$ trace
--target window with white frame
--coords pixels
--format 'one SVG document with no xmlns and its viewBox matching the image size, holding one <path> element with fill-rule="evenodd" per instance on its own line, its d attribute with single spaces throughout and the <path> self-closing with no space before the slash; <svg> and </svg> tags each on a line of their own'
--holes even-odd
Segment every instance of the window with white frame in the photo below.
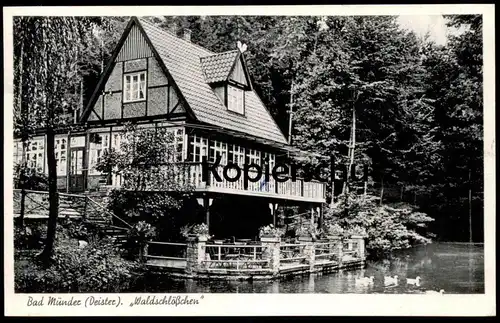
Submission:
<svg viewBox="0 0 500 323">
<path fill-rule="evenodd" d="M 208 142 L 208 140 L 199 136 L 195 135 L 193 135 L 190 140 L 190 156 L 189 160 L 190 160 L 194 162 L 201 162 L 203 156 L 207 156 Z"/>
<path fill-rule="evenodd" d="M 235 145 L 233 145 L 232 148 L 232 155 L 231 162 L 232 162 L 238 165 L 244 165 L 245 161 L 245 148 L 241 146 Z"/>
<path fill-rule="evenodd" d="M 171 159 L 172 155 L 168 157 L 170 161 L 174 161 L 179 162 L 183 160 L 183 156 L 184 136 L 184 128 L 178 128 L 176 129 L 169 129 L 168 131 L 172 133 L 173 135 L 172 140 L 173 141 L 168 143 L 169 147 L 169 152 L 173 152 L 173 159 Z"/>
<path fill-rule="evenodd" d="M 264 152 L 262 155 L 263 155 L 263 159 L 264 159 L 263 163 L 267 163 L 269 166 L 269 170 L 273 171 L 272 170 L 275 164 L 275 155 L 271 153 Z M 267 162 L 266 160 L 267 158 Z"/>
<path fill-rule="evenodd" d="M 55 157 L 57 165 L 57 174 L 58 176 L 62 176 L 66 175 L 67 171 L 67 139 L 65 138 L 56 138 L 55 141 Z"/>
<path fill-rule="evenodd" d="M 261 152 L 257 150 L 253 149 L 248 149 L 248 154 L 249 164 L 255 163 L 253 164 L 261 165 Z"/>
<path fill-rule="evenodd" d="M 22 162 L 22 155 L 23 145 L 22 141 L 16 141 L 18 142 L 14 142 L 14 155 L 13 153 L 14 160 L 14 164 L 21 164 Z"/>
<path fill-rule="evenodd" d="M 228 110 L 236 112 L 242 114 L 244 114 L 244 90 L 241 89 L 230 85 L 228 85 L 227 90 L 227 104 Z"/>
<path fill-rule="evenodd" d="M 89 165 L 89 175 L 99 175 L 102 173 L 95 169 L 98 163 L 101 162 L 102 158 L 106 151 L 108 151 L 110 143 L 109 139 L 111 135 L 108 133 L 95 133 L 91 135 L 91 139 L 89 147 L 90 148 Z"/>
<path fill-rule="evenodd" d="M 146 71 L 142 72 L 134 73 L 129 73 L 124 75 L 124 102 L 131 102 L 145 100 L 146 98 Z"/>
<path fill-rule="evenodd" d="M 112 139 L 111 146 L 114 150 L 119 151 L 121 150 L 121 143 L 123 140 L 124 139 L 122 133 L 116 133 L 116 132 L 112 134 Z"/>
<path fill-rule="evenodd" d="M 215 162 L 216 158 L 219 156 L 221 157 L 220 164 L 225 165 L 227 164 L 227 144 L 219 141 L 213 140 L 211 142 L 210 140 L 209 155 L 209 162 Z"/>
<path fill-rule="evenodd" d="M 43 170 L 44 162 L 44 138 L 40 139 L 36 139 L 29 142 L 27 146 L 26 159 L 28 167 L 36 169 L 41 172 Z"/>
</svg>

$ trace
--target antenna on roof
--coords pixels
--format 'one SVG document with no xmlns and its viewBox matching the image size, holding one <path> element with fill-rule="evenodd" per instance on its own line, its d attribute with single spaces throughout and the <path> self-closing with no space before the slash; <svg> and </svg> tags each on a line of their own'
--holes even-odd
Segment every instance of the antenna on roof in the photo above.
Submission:
<svg viewBox="0 0 500 323">
<path fill-rule="evenodd" d="M 247 45 L 246 44 L 242 44 L 241 41 L 237 41 L 237 46 L 241 53 L 245 52 L 247 48 Z"/>
</svg>

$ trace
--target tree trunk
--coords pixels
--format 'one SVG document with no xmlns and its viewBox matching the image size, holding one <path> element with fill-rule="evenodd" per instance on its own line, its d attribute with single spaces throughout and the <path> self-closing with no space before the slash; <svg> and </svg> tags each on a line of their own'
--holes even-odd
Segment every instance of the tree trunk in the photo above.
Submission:
<svg viewBox="0 0 500 323">
<path fill-rule="evenodd" d="M 384 186 L 384 179 L 382 176 L 381 183 L 380 198 L 379 206 L 380 204 L 380 207 L 383 203 Z"/>
<path fill-rule="evenodd" d="M 24 226 L 25 207 L 26 189 L 26 165 L 27 167 L 26 159 L 27 143 L 28 145 L 27 140 L 23 139 L 22 146 L 23 146 L 22 153 L 22 159 L 20 173 L 21 196 L 20 205 L 20 215 L 18 219 L 18 223 L 22 226 Z"/>
<path fill-rule="evenodd" d="M 344 184 L 343 192 L 348 194 L 349 190 L 349 182 L 351 171 L 354 161 L 355 152 L 356 136 L 356 120 L 355 107 L 355 103 L 353 103 L 352 110 L 352 118 L 351 135 L 349 149 L 349 163 L 347 172 L 346 177 L 346 181 Z"/>
<path fill-rule="evenodd" d="M 289 118 L 289 125 L 288 142 L 291 146 L 292 130 L 293 110 L 293 104 L 294 100 L 293 96 L 294 86 L 294 81 L 292 78 L 292 81 L 290 91 L 290 99 Z"/>
<path fill-rule="evenodd" d="M 333 208 L 335 201 L 335 179 L 333 179 L 331 185 L 332 186 L 331 191 L 331 196 L 332 194 L 331 199 L 330 206 Z M 335 176 L 335 174 L 331 175 L 334 176 Z"/>
<path fill-rule="evenodd" d="M 18 109 L 21 116 L 21 120 L 20 120 L 23 124 L 22 149 L 22 156 L 20 174 L 21 197 L 20 204 L 20 215 L 18 219 L 19 224 L 24 227 L 24 221 L 26 189 L 26 159 L 27 143 L 28 145 L 26 133 L 27 115 L 23 110 L 22 97 L 23 73 L 24 40 L 21 44 L 20 54 L 19 69 L 18 99 Z"/>
<path fill-rule="evenodd" d="M 473 242 L 472 231 L 472 201 L 471 178 L 471 171 L 469 168 L 469 187 L 468 194 L 469 208 L 468 212 L 469 218 L 469 242 L 471 243 Z"/>
<path fill-rule="evenodd" d="M 47 142 L 46 146 L 48 171 L 49 204 L 49 215 L 45 245 L 43 250 L 39 257 L 43 260 L 47 261 L 52 257 L 56 233 L 56 229 L 58 217 L 58 210 L 59 198 L 57 190 L 57 174 L 55 154 L 54 148 L 55 134 L 53 129 L 49 128 L 46 133 Z"/>
</svg>

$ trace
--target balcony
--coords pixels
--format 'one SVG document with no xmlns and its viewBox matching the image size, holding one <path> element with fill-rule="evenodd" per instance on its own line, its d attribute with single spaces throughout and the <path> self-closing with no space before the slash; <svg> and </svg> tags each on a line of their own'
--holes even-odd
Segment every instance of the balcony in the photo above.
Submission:
<svg viewBox="0 0 500 323">
<path fill-rule="evenodd" d="M 291 200 L 307 202 L 321 203 L 325 202 L 325 183 L 317 181 L 308 181 L 298 178 L 294 182 L 290 179 L 284 182 L 278 182 L 271 175 L 268 182 L 263 174 L 257 182 L 252 182 L 249 180 L 247 186 L 245 183 L 243 173 L 234 181 L 227 181 L 223 175 L 224 168 L 221 166 L 217 168 L 217 173 L 221 179 L 220 181 L 210 173 L 208 184 L 203 180 L 202 163 L 180 163 L 169 165 L 168 175 L 162 174 L 163 178 L 160 182 L 171 183 L 182 185 L 189 185 L 191 189 L 197 192 L 208 192 L 273 198 L 287 200 Z M 105 187 L 110 188 L 118 188 L 127 180 L 126 176 L 113 175 L 113 185 Z M 158 190 L 155 185 L 151 185 L 148 179 L 143 179 L 144 185 L 141 190 Z M 237 172 L 235 169 L 229 169 L 227 177 L 232 178 L 236 178 Z M 249 171 L 249 176 L 255 179 L 257 173 L 253 171 Z M 159 182 L 157 178 L 151 182 Z M 162 190 L 169 190 L 169 188 L 162 188 Z M 150 179 L 154 179 L 154 175 Z"/>
<path fill-rule="evenodd" d="M 221 179 L 220 181 L 210 174 L 208 183 L 203 181 L 202 168 L 202 164 L 193 164 L 189 166 L 189 174 L 190 184 L 194 186 L 195 191 L 224 193 L 227 194 L 235 194 L 253 196 L 258 196 L 309 202 L 316 202 L 320 203 L 325 202 L 325 183 L 316 181 L 307 181 L 297 178 L 296 181 L 288 180 L 285 182 L 277 182 L 273 176 L 269 176 L 268 182 L 263 174 L 257 182 L 248 181 L 248 183 L 245 187 L 243 172 L 235 181 L 229 181 L 224 178 L 223 173 L 223 167 L 218 167 L 217 172 Z M 237 178 L 237 171 L 234 169 L 229 169 L 226 177 L 233 178 Z M 249 170 L 249 176 L 254 179 L 258 173 Z"/>
</svg>

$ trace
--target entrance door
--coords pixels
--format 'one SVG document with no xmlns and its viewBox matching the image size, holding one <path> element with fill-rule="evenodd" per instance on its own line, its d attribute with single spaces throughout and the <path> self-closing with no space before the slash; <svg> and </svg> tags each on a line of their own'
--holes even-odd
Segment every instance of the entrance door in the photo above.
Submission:
<svg viewBox="0 0 500 323">
<path fill-rule="evenodd" d="M 84 191 L 84 182 L 83 165 L 84 147 L 79 147 L 77 148 L 71 148 L 71 152 L 70 177 L 69 190 L 73 192 L 80 192 Z"/>
</svg>

